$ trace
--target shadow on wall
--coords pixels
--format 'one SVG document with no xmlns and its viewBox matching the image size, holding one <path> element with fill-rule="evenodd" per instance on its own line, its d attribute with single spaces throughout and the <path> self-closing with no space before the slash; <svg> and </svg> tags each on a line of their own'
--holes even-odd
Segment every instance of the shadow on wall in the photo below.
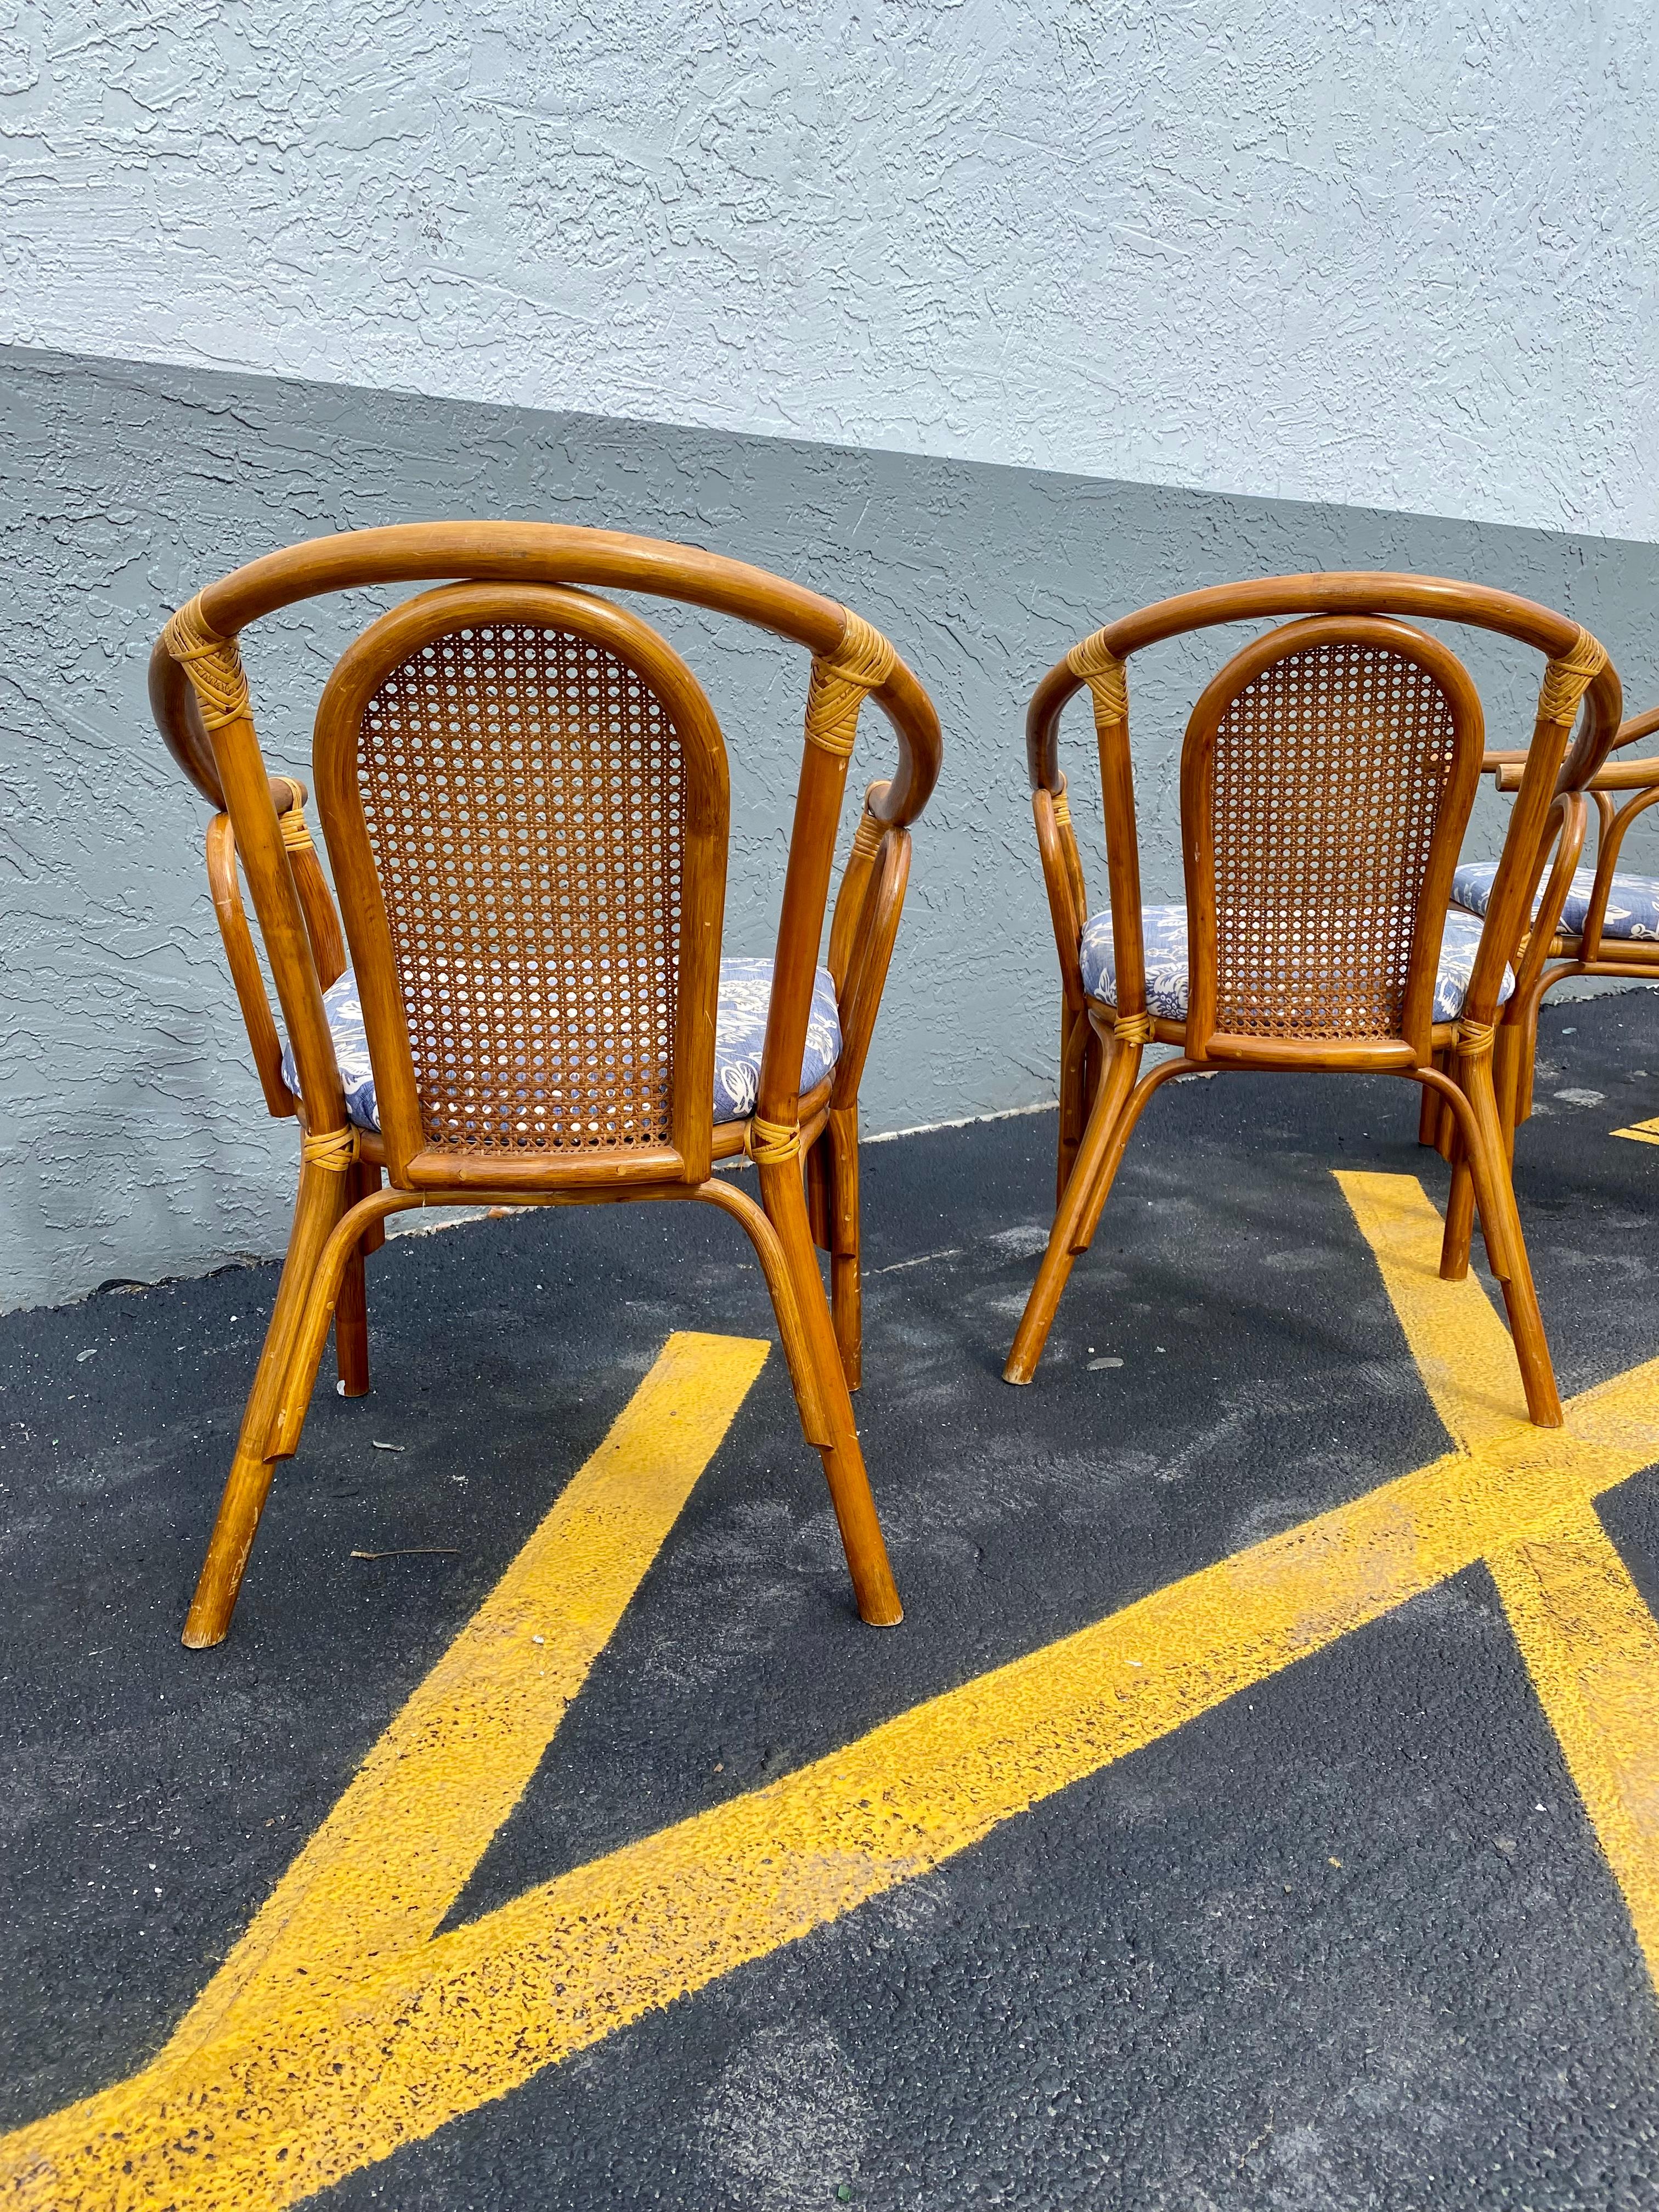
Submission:
<svg viewBox="0 0 1659 2212">
<path fill-rule="evenodd" d="M 514 515 L 635 530 L 708 546 L 798 577 L 855 607 L 890 636 L 933 695 L 946 736 L 945 775 L 921 826 L 907 912 L 864 1091 L 872 1132 L 1004 1110 L 1054 1097 L 1057 984 L 1025 789 L 1023 709 L 1034 682 L 1080 635 L 1146 600 L 1235 575 L 1384 566 L 1481 578 L 1568 609 L 1608 644 L 1633 711 L 1659 696 L 1650 611 L 1659 590 L 1659 548 L 1425 517 L 1271 501 L 658 425 L 0 349 L 0 489 L 11 597 L 0 687 L 7 893 L 0 916 L 7 1054 L 0 1067 L 0 1307 L 73 1297 L 115 1276 L 150 1279 L 280 1249 L 292 1184 L 293 1133 L 264 1117 L 208 902 L 201 855 L 207 811 L 162 753 L 144 699 L 148 651 L 167 613 L 207 580 L 278 544 L 338 529 L 446 516 Z M 807 666 L 801 653 L 691 611 L 642 605 L 697 668 L 726 730 L 733 775 L 729 951 L 767 951 L 780 894 Z M 308 778 L 310 716 L 337 652 L 388 595 L 364 594 L 277 616 L 251 635 L 246 656 L 267 757 Z M 1149 898 L 1178 890 L 1176 762 L 1187 710 L 1233 639 L 1220 633 L 1165 647 L 1131 672 Z M 1524 742 L 1539 671 L 1518 649 L 1465 634 L 1455 639 L 1482 687 L 1492 742 Z M 1091 732 L 1074 707 L 1065 751 L 1095 901 L 1105 902 Z M 866 716 L 849 789 L 888 770 L 884 725 Z M 1503 813 L 1486 793 L 1471 836 L 1474 849 L 1495 854 Z"/>
</svg>

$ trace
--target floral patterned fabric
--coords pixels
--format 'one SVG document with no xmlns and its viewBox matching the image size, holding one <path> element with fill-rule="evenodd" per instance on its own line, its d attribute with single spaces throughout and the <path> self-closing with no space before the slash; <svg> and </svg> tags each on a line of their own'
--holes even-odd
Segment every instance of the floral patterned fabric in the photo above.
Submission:
<svg viewBox="0 0 1659 2212">
<path fill-rule="evenodd" d="M 1605 939 L 1659 940 L 1659 879 L 1614 873 L 1602 933 Z M 1452 897 L 1456 907 L 1478 915 L 1485 915 L 1498 866 L 1494 861 L 1462 864 L 1454 873 Z M 1565 935 L 1577 936 L 1583 933 L 1595 884 L 1594 869 L 1577 870 L 1563 908 L 1560 927 Z M 1540 881 L 1533 910 L 1535 914 L 1547 884 L 1547 871 Z"/>
<path fill-rule="evenodd" d="M 721 960 L 716 1029 L 714 1120 L 717 1125 L 749 1117 L 755 1110 L 774 965 L 772 958 L 738 956 Z M 838 1061 L 842 1042 L 834 980 L 827 969 L 817 969 L 802 1062 L 800 1089 L 804 1095 L 822 1080 Z"/>
<path fill-rule="evenodd" d="M 1184 904 L 1143 907 L 1142 925 L 1148 1009 L 1156 1016 L 1176 1022 L 1186 1019 L 1188 992 L 1188 938 L 1187 913 Z M 1481 928 L 1475 918 L 1453 911 L 1448 914 L 1435 986 L 1432 1016 L 1436 1022 L 1455 1021 L 1460 1016 L 1472 975 Z M 1083 931 L 1079 953 L 1084 987 L 1089 996 L 1115 1004 L 1115 966 L 1109 910 L 1092 917 Z M 1514 975 L 1507 967 L 1498 995 L 1500 1003 L 1512 995 Z"/>
<path fill-rule="evenodd" d="M 717 1125 L 748 1118 L 755 1110 L 774 965 L 770 958 L 734 957 L 721 961 L 716 1024 L 714 1119 Z M 363 1017 L 353 974 L 349 969 L 324 994 L 324 1002 L 342 1078 L 349 1118 L 356 1126 L 375 1131 L 380 1124 Z M 838 1061 L 842 1043 L 834 981 L 827 969 L 816 970 L 799 1086 L 804 1094 L 821 1082 Z M 297 1070 L 291 1048 L 285 1045 L 283 1061 L 284 1079 L 297 1091 Z"/>
</svg>

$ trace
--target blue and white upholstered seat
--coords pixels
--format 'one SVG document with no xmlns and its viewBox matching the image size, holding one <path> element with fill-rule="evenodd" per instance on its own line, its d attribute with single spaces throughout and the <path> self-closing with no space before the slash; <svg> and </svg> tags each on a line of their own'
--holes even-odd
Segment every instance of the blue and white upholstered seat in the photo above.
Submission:
<svg viewBox="0 0 1659 2212">
<path fill-rule="evenodd" d="M 1659 940 L 1659 879 L 1615 872 L 1601 933 L 1604 939 Z M 1463 862 L 1454 873 L 1452 897 L 1456 907 L 1483 916 L 1490 900 L 1498 866 L 1496 862 Z M 1595 885 L 1595 869 L 1577 869 L 1562 910 L 1560 930 L 1565 936 L 1582 935 Z M 1540 879 L 1534 908 L 1534 914 L 1547 884 L 1547 872 Z"/>
<path fill-rule="evenodd" d="M 1179 1023 L 1187 1018 L 1188 983 L 1188 936 L 1187 911 L 1183 904 L 1143 906 L 1142 924 L 1148 1009 L 1156 1017 Z M 1473 916 L 1449 912 L 1437 975 L 1432 1017 L 1436 1022 L 1453 1022 L 1460 1018 L 1472 975 L 1482 926 Z M 1082 933 L 1079 956 L 1084 987 L 1090 996 L 1115 1005 L 1116 972 L 1110 913 L 1107 910 L 1091 918 Z M 1507 967 L 1498 994 L 1500 1003 L 1513 994 L 1514 975 Z"/>
<path fill-rule="evenodd" d="M 746 1119 L 755 1111 L 774 967 L 772 958 L 739 956 L 721 959 L 715 1038 L 714 1120 L 717 1126 Z M 324 1004 L 340 1070 L 349 1118 L 354 1125 L 371 1131 L 380 1129 L 378 1105 L 362 1013 L 354 975 L 349 969 L 324 994 Z M 821 966 L 816 971 L 799 1086 L 804 1095 L 820 1083 L 839 1061 L 842 1040 L 833 976 Z M 283 1079 L 297 1092 L 297 1069 L 290 1047 L 284 1046 Z"/>
</svg>

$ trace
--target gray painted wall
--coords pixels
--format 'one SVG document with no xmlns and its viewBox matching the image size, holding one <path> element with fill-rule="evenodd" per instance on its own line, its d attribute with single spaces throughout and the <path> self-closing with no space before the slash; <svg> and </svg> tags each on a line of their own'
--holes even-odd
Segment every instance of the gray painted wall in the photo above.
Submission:
<svg viewBox="0 0 1659 2212">
<path fill-rule="evenodd" d="M 1133 480 L 1659 537 L 1659 291 L 1653 286 L 1659 66 L 1650 0 L 1140 0 L 1109 7 L 1074 0 L 622 0 L 565 8 L 535 0 L 3 0 L 0 31 L 0 339 L 18 343 L 952 455 Z"/>
<path fill-rule="evenodd" d="M 1609 644 L 1634 703 L 1659 697 L 1659 548 L 1474 524 L 1063 477 L 979 465 L 245 377 L 0 350 L 0 520 L 5 550 L 0 675 L 0 1297 L 11 1305 L 76 1295 L 113 1276 L 149 1279 L 281 1249 L 295 1135 L 264 1116 L 217 941 L 200 864 L 205 811 L 161 751 L 143 702 L 148 647 L 167 612 L 210 577 L 278 544 L 351 526 L 448 515 L 513 514 L 627 527 L 708 545 L 798 575 L 860 609 L 892 637 L 933 693 L 946 731 L 947 774 L 919 833 L 913 888 L 865 1096 L 872 1131 L 1011 1108 L 1054 1095 L 1054 957 L 1025 798 L 1021 718 L 1031 683 L 1078 636 L 1109 616 L 1175 590 L 1246 574 L 1372 564 L 1480 576 L 1571 609 Z M 727 731 L 733 762 L 734 844 L 727 949 L 766 950 L 781 880 L 805 670 L 802 658 L 755 635 L 669 609 L 660 619 L 703 676 Z M 305 772 L 315 695 L 363 603 L 291 611 L 247 640 L 246 659 L 271 763 Z M 1147 655 L 1133 684 L 1151 896 L 1178 887 L 1173 766 L 1186 710 L 1217 659 L 1215 640 Z M 1494 737 L 1524 738 L 1539 671 L 1506 646 L 1469 642 Z M 1079 714 L 1068 759 L 1080 795 L 1092 792 L 1087 719 Z M 870 717 L 854 771 L 884 773 L 884 728 Z M 1491 802 L 1476 834 L 1492 850 Z"/>
</svg>

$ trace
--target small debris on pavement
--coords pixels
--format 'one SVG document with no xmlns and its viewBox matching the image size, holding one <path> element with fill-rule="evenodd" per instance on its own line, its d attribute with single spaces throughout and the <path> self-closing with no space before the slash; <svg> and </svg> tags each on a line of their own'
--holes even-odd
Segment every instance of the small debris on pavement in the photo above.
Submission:
<svg viewBox="0 0 1659 2212">
<path fill-rule="evenodd" d="M 404 1556 L 459 1555 L 460 1547 L 414 1547 L 380 1550 L 354 1549 L 349 1555 L 352 1559 L 374 1561 Z"/>
<path fill-rule="evenodd" d="M 404 1452 L 407 1448 L 400 1444 L 377 1439 L 371 1439 L 373 1448 L 377 1450 L 398 1453 Z"/>
</svg>

